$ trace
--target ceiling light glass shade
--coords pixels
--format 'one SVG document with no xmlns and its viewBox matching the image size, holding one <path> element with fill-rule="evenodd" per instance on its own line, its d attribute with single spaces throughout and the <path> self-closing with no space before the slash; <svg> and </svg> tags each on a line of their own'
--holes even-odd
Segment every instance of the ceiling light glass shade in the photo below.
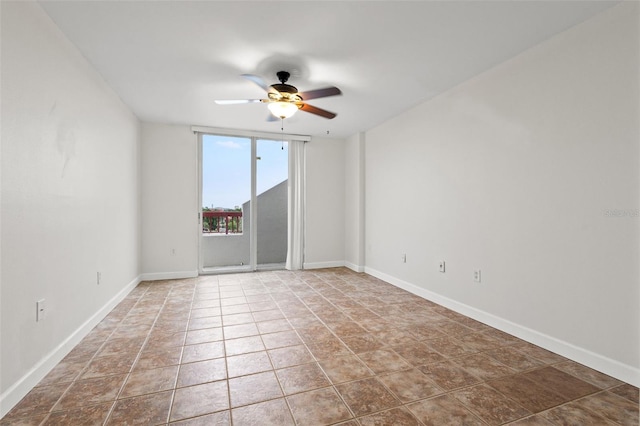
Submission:
<svg viewBox="0 0 640 426">
<path fill-rule="evenodd" d="M 271 113 L 275 116 L 283 119 L 288 118 L 295 114 L 298 109 L 297 105 L 293 103 L 287 102 L 273 102 L 268 104 L 268 107 Z"/>
</svg>

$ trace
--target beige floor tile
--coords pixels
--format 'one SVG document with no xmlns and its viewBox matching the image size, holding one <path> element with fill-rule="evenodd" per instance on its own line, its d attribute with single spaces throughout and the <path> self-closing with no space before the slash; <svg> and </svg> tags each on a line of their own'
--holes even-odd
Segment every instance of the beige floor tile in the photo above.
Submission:
<svg viewBox="0 0 640 426">
<path fill-rule="evenodd" d="M 300 425 L 313 425 L 320 426 L 333 424 L 351 418 L 352 415 L 340 397 L 333 388 L 329 387 L 303 393 L 297 394 L 287 397 L 289 403 L 296 423 Z"/>
<path fill-rule="evenodd" d="M 139 370 L 135 371 L 130 374 L 120 395 L 121 398 L 131 397 L 174 389 L 176 385 L 176 378 L 178 374 L 178 365 L 146 370 Z"/>
<path fill-rule="evenodd" d="M 401 403 L 383 384 L 380 380 L 374 377 L 336 385 L 337 390 L 353 413 L 357 416 L 362 416 L 366 415 L 400 405 Z"/>
<path fill-rule="evenodd" d="M 532 413 L 515 401 L 505 396 L 499 392 L 485 385 L 481 384 L 476 386 L 466 388 L 453 392 L 452 395 L 462 403 L 467 408 L 489 424 L 495 425 L 499 425 L 531 415 Z"/>
<path fill-rule="evenodd" d="M 184 364 L 181 365 L 177 378 L 177 387 L 183 387 L 201 384 L 226 379 L 227 377 L 226 363 L 224 357 L 215 359 Z"/>
<path fill-rule="evenodd" d="M 391 349 L 381 349 L 373 351 L 358 354 L 358 356 L 374 373 L 379 374 L 392 371 L 407 369 L 411 368 L 411 365 Z"/>
<path fill-rule="evenodd" d="M 285 400 L 281 398 L 273 400 L 232 409 L 233 426 L 287 426 L 295 424 L 291 413 Z"/>
<path fill-rule="evenodd" d="M 332 385 L 317 363 L 310 363 L 282 369 L 276 370 L 276 374 L 286 395 L 307 391 Z"/>
<path fill-rule="evenodd" d="M 608 426 L 637 426 L 639 389 L 414 295 L 368 275 L 355 273 L 342 267 L 306 271 L 279 271 L 203 276 L 195 278 L 139 283 L 39 384 L 0 421 L 1 426 L 20 425 L 165 424 L 190 426 L 286 425 L 290 424 L 347 426 L 392 425 L 491 425 L 495 424 L 553 426 L 569 424 Z"/>
<path fill-rule="evenodd" d="M 404 403 L 406 403 L 434 396 L 445 392 L 440 388 L 430 379 L 418 369 L 410 369 L 386 374 L 379 376 L 379 379 L 392 391 L 394 395 Z"/>
<path fill-rule="evenodd" d="M 456 425 L 473 426 L 486 426 L 486 423 L 483 422 L 466 408 L 463 404 L 450 395 L 443 395 L 437 397 L 416 402 L 408 405 L 408 408 L 412 413 L 423 425 L 428 426 Z"/>
<path fill-rule="evenodd" d="M 273 368 L 268 355 L 265 351 L 251 353 L 228 357 L 226 359 L 229 378 L 241 376 L 272 370 Z"/>
<path fill-rule="evenodd" d="M 176 390 L 170 416 L 171 421 L 204 415 L 219 411 L 225 410 L 229 408 L 229 399 L 227 382 L 224 380 L 215 382 L 183 388 Z"/>
<path fill-rule="evenodd" d="M 118 400 L 115 405 L 108 419 L 106 425 L 121 425 L 134 422 L 141 425 L 153 425 L 167 423 L 173 391 L 164 392 Z"/>
<path fill-rule="evenodd" d="M 348 355 L 319 361 L 320 365 L 331 381 L 335 384 L 372 376 L 373 374 L 366 366 L 363 362 L 358 359 L 355 355 Z"/>
<path fill-rule="evenodd" d="M 360 425 L 365 426 L 421 426 L 421 425 L 412 413 L 407 408 L 394 408 L 389 410 L 363 417 L 359 418 Z"/>
<path fill-rule="evenodd" d="M 283 395 L 277 379 L 273 371 L 269 371 L 261 373 L 245 376 L 229 379 L 229 390 L 232 407 L 237 407 L 252 404 L 282 397 Z"/>
</svg>

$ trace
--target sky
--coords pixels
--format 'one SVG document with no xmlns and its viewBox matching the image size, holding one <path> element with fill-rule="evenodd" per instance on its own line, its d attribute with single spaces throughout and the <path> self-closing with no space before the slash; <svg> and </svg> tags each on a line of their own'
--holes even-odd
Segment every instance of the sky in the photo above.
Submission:
<svg viewBox="0 0 640 426">
<path fill-rule="evenodd" d="M 251 185 L 251 138 L 205 135 L 203 139 L 203 190 L 202 199 L 203 207 L 215 207 L 234 208 L 243 204 L 250 199 Z M 288 147 L 287 142 L 266 140 L 257 140 L 257 157 L 261 158 L 257 162 L 257 191 L 258 195 L 285 180 L 288 174 Z"/>
</svg>

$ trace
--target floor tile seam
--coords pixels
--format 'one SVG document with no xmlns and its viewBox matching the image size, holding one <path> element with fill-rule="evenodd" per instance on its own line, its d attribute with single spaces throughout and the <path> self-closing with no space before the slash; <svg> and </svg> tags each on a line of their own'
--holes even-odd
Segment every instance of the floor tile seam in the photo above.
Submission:
<svg viewBox="0 0 640 426">
<path fill-rule="evenodd" d="M 431 399 L 440 396 L 447 395 L 451 397 L 456 399 L 459 403 L 467 408 L 466 404 L 458 399 L 454 394 L 463 391 L 468 390 L 475 387 L 483 385 L 489 386 L 486 381 L 478 382 L 450 389 L 445 389 L 438 385 L 439 388 L 444 390 L 444 392 L 440 394 L 430 396 L 426 398 L 422 398 L 421 400 Z M 521 404 L 494 388 L 490 386 L 492 390 L 493 390 L 505 397 L 517 405 L 521 406 Z M 536 413 L 532 413 L 527 416 L 535 414 Z"/>
<path fill-rule="evenodd" d="M 552 387 L 549 386 L 533 378 L 525 377 L 529 380 L 539 386 L 542 387 L 551 392 L 555 395 L 560 397 L 569 401 L 580 399 L 589 396 L 594 395 L 598 393 L 608 391 L 606 390 L 594 385 L 583 380 L 578 378 L 577 379 L 581 381 L 597 388 L 598 389 L 578 397 L 570 398 L 566 395 Z M 540 368 L 540 369 L 545 368 L 551 367 L 552 368 L 556 368 L 549 365 Z M 562 372 L 561 370 L 557 369 L 558 371 Z"/>
<path fill-rule="evenodd" d="M 133 398 L 141 397 L 163 393 L 171 391 L 175 391 L 184 388 L 195 385 L 183 386 L 177 386 L 177 379 L 178 373 L 176 373 L 176 377 L 172 386 L 164 389 L 150 391 L 146 391 L 138 394 L 125 396 L 119 396 L 113 401 L 115 402 L 132 399 Z M 146 370 L 147 371 L 151 371 L 154 369 Z M 164 368 L 163 366 L 158 368 Z M 90 404 L 93 405 L 98 405 L 96 404 Z"/>
<path fill-rule="evenodd" d="M 118 324 L 103 343 L 100 348 L 96 351 L 94 355 L 77 377 L 77 380 L 81 378 L 85 371 L 97 356 L 97 354 L 101 351 L 108 340 L 114 334 L 117 327 L 121 324 L 122 319 Z M 130 367 L 129 372 L 123 381 L 117 394 L 118 396 L 121 392 L 128 378 L 131 371 L 137 360 L 140 355 L 140 353 L 144 347 L 146 340 L 145 341 L 140 348 L 137 356 Z M 106 402 L 112 402 L 103 421 L 103 425 L 106 425 L 115 407 L 117 400 L 117 395 L 114 400 Z M 134 305 L 130 308 L 128 312 L 130 312 L 140 301 L 144 295 L 149 291 L 149 287 L 147 287 L 142 295 L 138 299 Z M 75 407 L 76 409 L 83 408 L 89 406 L 94 406 L 100 404 L 92 404 L 88 405 L 82 405 Z M 52 408 L 52 410 L 68 391 L 70 389 L 71 385 L 69 387 Z M 47 418 L 54 412 L 51 410 Z M 158 312 L 156 315 L 156 321 L 159 314 Z M 90 378 L 85 380 L 91 380 Z M 127 315 L 122 318 L 124 319 Z M 76 382 L 74 381 L 72 384 Z M 147 336 L 148 339 L 148 333 Z"/>
<path fill-rule="evenodd" d="M 293 412 L 287 399 L 286 396 L 282 396 L 282 397 L 270 399 L 263 401 L 258 402 L 244 405 L 235 407 L 230 407 L 229 410 L 230 421 L 230 425 L 233 426 L 234 422 L 233 421 L 233 411 L 239 409 L 251 406 L 252 405 L 262 404 L 263 403 L 273 401 L 280 399 L 283 399 L 287 407 L 290 417 L 294 424 L 295 424 L 295 419 L 293 415 Z"/>
<path fill-rule="evenodd" d="M 467 386 L 461 388 L 457 388 L 446 392 L 442 394 L 432 396 L 408 403 L 406 405 L 414 404 L 421 401 L 425 401 L 433 399 L 444 396 L 447 396 L 451 398 L 463 407 L 470 414 L 483 425 L 492 426 L 496 426 L 482 418 L 472 407 L 470 407 L 454 395 L 454 392 L 473 387 L 478 384 L 473 385 Z M 511 420 L 507 423 L 531 416 L 533 414 L 527 414 L 526 416 L 517 419 Z M 520 404 L 517 405 L 520 406 Z"/>
<path fill-rule="evenodd" d="M 232 421 L 231 392 L 231 387 L 229 383 L 230 378 L 229 373 L 228 358 L 226 352 L 226 347 L 224 342 L 227 340 L 225 334 L 224 325 L 224 321 L 221 316 L 222 330 L 221 328 L 222 333 L 222 337 L 224 356 L 225 374 L 227 378 L 225 379 L 226 383 L 227 395 L 227 404 L 229 412 L 229 418 L 231 425 L 233 425 Z M 221 314 L 222 312 L 222 305 L 220 304 Z M 173 402 L 172 407 L 173 409 Z"/>
<path fill-rule="evenodd" d="M 596 411 L 589 409 L 581 408 L 581 410 L 586 411 L 591 414 L 603 420 L 604 420 L 605 424 L 600 425 L 602 426 L 624 426 L 624 424 L 610 419 L 604 416 L 600 413 Z M 536 415 L 540 415 L 544 416 L 544 414 L 552 411 L 574 402 L 578 400 L 572 400 L 574 401 L 569 401 L 565 403 L 554 406 L 539 413 L 534 414 Z M 552 421 L 545 417 L 547 421 L 555 426 L 556 425 Z M 564 425 L 558 425 L 563 426 Z"/>
<path fill-rule="evenodd" d="M 509 396 L 491 386 L 486 382 L 482 383 L 490 388 L 496 392 L 527 412 L 528 414 L 508 421 L 501 424 L 507 424 L 511 422 L 518 421 L 531 416 L 537 414 L 537 412 L 533 412 L 528 409 L 518 402 Z M 478 417 L 480 417 L 480 415 L 476 413 L 474 409 L 466 404 L 464 402 L 454 395 L 450 395 L 454 398 L 469 411 L 473 413 Z M 476 384 L 465 388 L 475 387 L 481 384 Z M 457 389 L 457 392 L 463 389 Z M 489 424 L 488 422 L 485 423 Z"/>
<path fill-rule="evenodd" d="M 410 406 L 423 401 L 427 401 L 445 396 L 452 398 L 456 402 L 460 404 L 470 415 L 482 424 L 489 426 L 493 426 L 482 418 L 472 410 L 464 404 L 450 392 L 447 392 L 443 394 L 433 395 L 428 397 L 413 401 L 402 404 L 413 414 L 413 411 L 408 407 Z M 413 415 L 417 418 L 417 415 Z"/>
<path fill-rule="evenodd" d="M 615 380 L 618 380 L 620 383 L 612 385 L 605 385 L 605 387 L 601 387 L 600 385 L 586 379 L 577 375 L 570 371 L 566 371 L 556 367 L 557 366 L 552 367 L 575 378 L 582 381 L 594 386 L 602 390 L 610 390 L 628 383 L 619 380 L 605 374 L 601 373 L 594 369 L 597 373 L 603 374 Z M 567 360 L 577 364 L 582 366 L 582 364 L 569 360 Z M 557 365 L 562 363 L 558 363 Z"/>
<path fill-rule="evenodd" d="M 347 409 L 350 415 L 350 418 L 345 420 L 345 419 L 339 421 L 338 424 L 352 419 L 356 419 L 356 415 L 352 408 L 347 403 L 343 396 L 338 390 L 335 384 L 332 383 L 331 387 L 340 400 Z"/>
<path fill-rule="evenodd" d="M 318 358 L 309 347 L 307 342 L 302 337 L 297 327 L 293 324 L 291 322 L 289 318 L 285 316 L 289 324 L 296 333 L 296 334 L 306 349 L 317 362 L 321 361 Z M 331 329 L 326 325 L 324 321 L 317 316 L 312 310 L 310 310 L 314 317 L 319 321 L 326 327 L 327 327 L 334 336 L 339 339 Z M 300 298 L 298 298 L 302 303 L 306 305 Z M 299 328 L 304 328 L 303 326 Z M 345 344 L 342 341 L 340 342 Z M 351 350 L 348 347 L 346 348 Z"/>
<path fill-rule="evenodd" d="M 553 406 L 532 414 L 532 416 L 545 416 L 545 414 L 557 409 L 577 402 L 580 400 L 585 399 L 593 395 L 594 394 L 567 401 L 560 404 L 557 404 Z M 613 426 L 613 425 L 620 426 L 618 422 L 613 421 L 603 416 L 598 412 L 587 408 L 582 408 L 582 410 L 585 410 L 590 413 L 598 417 L 603 418 L 608 425 Z M 552 423 L 552 422 L 546 418 L 544 419 Z"/>
<path fill-rule="evenodd" d="M 408 404 L 403 403 L 402 405 L 389 408 L 373 413 L 368 414 L 355 418 L 355 420 L 359 423 L 357 424 L 361 424 L 360 420 L 369 416 L 370 416 L 382 413 L 396 409 L 402 408 L 404 409 L 415 419 L 419 426 L 425 426 L 425 422 L 424 424 L 408 407 Z"/>
<path fill-rule="evenodd" d="M 19 418 L 26 417 L 33 417 L 41 415 L 45 415 L 45 420 L 53 413 L 65 410 L 53 410 L 59 402 L 67 393 L 70 388 L 74 382 L 69 382 L 64 390 L 51 406 L 49 409 L 36 410 L 30 413 L 28 411 L 22 414 L 19 410 L 16 414 L 11 415 L 13 410 L 14 410 L 19 406 L 17 405 L 15 406 L 8 412 L 2 417 L 0 417 L 0 421 L 8 417 L 12 417 L 14 416 Z M 47 386 L 53 386 L 52 384 Z"/>
<path fill-rule="evenodd" d="M 407 402 L 403 402 L 403 405 L 413 404 L 413 403 L 426 400 L 433 399 L 438 397 L 447 395 L 452 397 L 456 399 L 461 404 L 467 407 L 464 403 L 457 398 L 454 394 L 461 391 L 485 384 L 484 382 L 474 383 L 466 385 L 451 389 L 445 389 L 441 386 L 434 382 L 434 383 L 439 390 L 441 390 L 441 393 L 434 394 L 430 395 Z M 521 405 L 516 401 L 512 401 L 516 404 Z M 497 393 L 497 390 L 492 388 L 493 391 L 494 389 Z"/>
<path fill-rule="evenodd" d="M 76 383 L 83 380 L 90 380 L 95 378 L 84 379 L 80 379 L 87 370 L 91 364 L 98 356 L 97 356 L 104 347 L 109 339 L 115 332 L 115 331 L 118 326 L 116 325 L 109 335 L 109 336 L 105 338 L 103 342 L 89 359 L 84 366 L 78 373 L 72 381 L 68 383 L 68 385 L 65 390 L 60 396 L 54 403 L 48 411 L 47 418 L 52 413 L 58 411 L 63 411 L 61 410 L 53 410 L 58 404 L 67 394 L 70 388 Z M 134 304 L 130 309 L 133 309 Z M 73 351 L 77 346 L 72 349 Z M 121 319 L 118 324 L 122 321 Z"/>
<path fill-rule="evenodd" d="M 344 345 L 351 353 L 351 354 L 356 355 L 356 354 L 342 339 L 327 323 L 314 313 L 314 314 L 319 321 L 329 330 L 332 335 L 340 341 L 340 343 Z M 302 337 L 301 340 L 303 340 Z"/>
<path fill-rule="evenodd" d="M 287 407 L 289 414 L 294 425 L 298 423 L 297 422 L 294 415 L 293 409 L 290 402 L 287 397 L 287 395 L 283 395 L 283 399 Z M 233 423 L 230 424 L 233 425 Z"/>
<path fill-rule="evenodd" d="M 551 354 L 555 355 L 554 358 L 561 358 L 548 361 L 529 352 L 527 347 L 520 347 L 524 345 L 521 343 L 515 343 L 508 347 L 512 349 L 523 355 L 541 363 L 545 366 L 548 365 L 553 365 L 565 362 L 568 358 L 563 357 L 554 353 L 543 348 L 528 342 L 522 341 L 525 343 L 535 348 L 538 348 L 551 353 Z"/>
<path fill-rule="evenodd" d="M 624 382 L 623 383 L 623 384 L 611 387 L 603 390 L 605 390 L 615 394 L 634 404 L 638 405 L 639 403 L 638 401 L 631 399 L 625 395 L 620 395 L 612 391 L 615 389 L 619 387 L 628 386 L 634 387 L 636 391 L 639 391 L 638 388 L 628 383 Z"/>
<path fill-rule="evenodd" d="M 284 387 L 282 387 L 283 391 L 283 396 L 285 397 L 289 397 L 306 393 L 314 391 L 316 391 L 329 388 L 333 386 L 333 385 L 330 380 L 328 380 L 328 384 L 316 387 L 308 388 L 301 390 L 288 393 L 284 392 Z M 278 380 L 280 381 L 280 379 L 278 376 Z"/>
<path fill-rule="evenodd" d="M 122 393 L 130 377 L 133 370 L 137 364 L 146 345 L 149 340 L 154 327 L 158 320 L 160 314 L 166 305 L 170 295 L 170 290 L 165 297 L 161 307 L 158 311 L 154 320 L 136 357 L 133 362 L 129 371 L 123 383 L 116 396 L 115 401 L 139 396 L 143 396 L 141 395 L 133 395 L 135 396 L 121 398 Z M 165 392 L 174 389 L 177 382 L 177 374 L 174 380 L 174 384 L 172 389 L 168 389 L 160 392 Z M 111 415 L 112 409 L 107 417 L 107 422 Z M 195 292 L 195 289 L 192 293 L 192 303 Z M 175 280 L 170 280 L 167 282 L 172 282 Z M 153 392 L 152 394 L 158 392 Z M 142 394 L 147 395 L 149 394 Z M 186 333 L 185 336 L 186 339 Z"/>
<path fill-rule="evenodd" d="M 470 374 L 472 374 L 467 368 L 454 360 L 459 360 L 465 358 L 476 355 L 484 355 L 488 357 L 502 366 L 509 369 L 509 374 L 499 376 L 495 378 L 491 379 L 482 379 L 487 381 L 505 377 L 510 377 L 521 373 L 521 372 L 503 363 L 498 360 L 496 360 L 487 353 L 485 352 L 479 352 L 472 354 L 466 354 L 459 357 L 453 358 L 452 361 L 461 368 L 462 368 Z M 535 370 L 537 368 L 533 368 L 531 371 Z M 473 376 L 480 378 L 476 375 Z"/>
<path fill-rule="evenodd" d="M 395 400 L 402 406 L 403 402 L 400 398 L 400 397 L 395 394 L 387 385 L 383 380 L 381 380 L 374 372 L 374 375 L 367 378 L 372 378 L 376 380 L 379 384 L 381 384 L 386 391 L 391 395 L 392 395 Z M 359 380 L 363 380 L 365 379 L 361 379 Z M 383 411 L 385 410 L 381 410 L 379 411 Z"/>
<path fill-rule="evenodd" d="M 188 333 L 186 330 L 180 351 L 177 367 L 177 372 L 174 378 L 173 383 L 173 388 L 167 412 L 166 423 L 169 423 L 174 406 L 176 392 L 177 390 L 178 379 L 180 372 L 184 353 L 184 349 Z M 191 301 L 189 312 L 186 323 L 186 327 L 188 331 L 188 326 L 191 320 L 194 302 L 196 296 L 197 282 L 194 284 Z"/>
<path fill-rule="evenodd" d="M 618 395 L 614 394 L 608 390 L 602 389 L 598 391 L 587 395 L 585 395 L 562 404 L 560 405 L 565 405 L 571 403 L 577 402 L 597 396 L 599 394 L 610 394 L 616 397 L 624 399 L 626 401 L 628 401 L 627 399 Z M 595 410 L 588 408 L 582 408 L 589 412 L 605 418 L 605 419 L 613 424 L 619 425 L 620 423 L 603 416 L 599 412 L 593 411 Z M 630 402 L 637 406 L 638 404 L 631 400 Z M 640 410 L 639 413 L 640 415 Z"/>
<path fill-rule="evenodd" d="M 52 415 L 56 413 L 78 409 L 92 407 L 105 404 L 109 402 L 103 402 L 101 403 L 94 404 L 73 408 L 75 409 L 68 410 L 54 411 L 48 412 L 41 422 L 40 421 L 39 426 L 45 426 Z M 112 410 L 115 405 L 117 401 L 110 401 L 111 407 L 109 408 L 109 412 Z M 104 426 L 106 423 L 106 419 L 108 418 L 105 418 L 102 423 Z"/>
<path fill-rule="evenodd" d="M 558 404 L 548 407 L 543 410 L 532 412 L 531 416 L 532 415 L 538 415 L 550 411 L 559 407 L 567 405 L 578 401 L 584 399 L 588 398 L 601 393 L 608 392 L 604 389 L 600 389 L 583 396 L 566 400 Z M 544 388 L 549 391 L 554 395 L 566 399 L 566 396 L 563 395 L 554 390 L 535 381 L 526 377 L 524 379 Z M 507 398 L 517 403 L 517 401 L 515 401 L 508 395 L 499 390 L 491 385 L 490 382 L 494 380 L 498 380 L 503 378 L 495 379 L 486 382 L 486 385 L 490 387 Z M 598 413 L 591 410 L 586 410 L 601 417 Z"/>
<path fill-rule="evenodd" d="M 397 370 L 389 371 L 384 371 L 380 373 L 377 373 L 370 368 L 367 363 L 361 356 L 362 355 L 378 351 L 383 349 L 391 352 L 402 359 L 402 360 L 406 362 L 404 358 L 389 346 L 384 345 L 381 349 L 376 349 L 372 351 L 361 352 L 354 355 L 363 363 L 376 375 L 408 370 L 418 368 L 407 362 L 407 364 L 410 366 L 405 368 L 401 368 Z"/>
<path fill-rule="evenodd" d="M 235 410 L 269 402 L 278 400 L 283 399 L 287 405 L 287 407 L 293 420 L 294 419 L 292 410 L 287 399 L 288 396 L 283 394 L 283 395 L 277 397 L 269 398 L 265 400 L 234 406 L 229 405 L 229 408 L 231 419 L 233 418 L 233 410 Z M 230 424 L 233 425 L 233 420 Z"/>
</svg>

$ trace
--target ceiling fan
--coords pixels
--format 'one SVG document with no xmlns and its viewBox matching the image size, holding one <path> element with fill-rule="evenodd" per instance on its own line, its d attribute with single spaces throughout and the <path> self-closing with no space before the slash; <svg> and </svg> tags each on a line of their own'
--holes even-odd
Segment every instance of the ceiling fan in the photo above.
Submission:
<svg viewBox="0 0 640 426">
<path fill-rule="evenodd" d="M 267 99 L 227 100 L 216 100 L 215 103 L 222 105 L 252 103 L 266 103 L 273 116 L 282 119 L 290 117 L 299 109 L 303 111 L 329 119 L 333 119 L 337 114 L 311 105 L 306 103 L 307 100 L 339 95 L 342 93 L 337 87 L 328 87 L 299 93 L 297 88 L 287 83 L 291 73 L 284 71 L 276 72 L 279 82 L 268 86 L 261 77 L 249 74 L 243 74 L 242 77 L 246 78 L 264 89 L 267 93 Z"/>
</svg>

